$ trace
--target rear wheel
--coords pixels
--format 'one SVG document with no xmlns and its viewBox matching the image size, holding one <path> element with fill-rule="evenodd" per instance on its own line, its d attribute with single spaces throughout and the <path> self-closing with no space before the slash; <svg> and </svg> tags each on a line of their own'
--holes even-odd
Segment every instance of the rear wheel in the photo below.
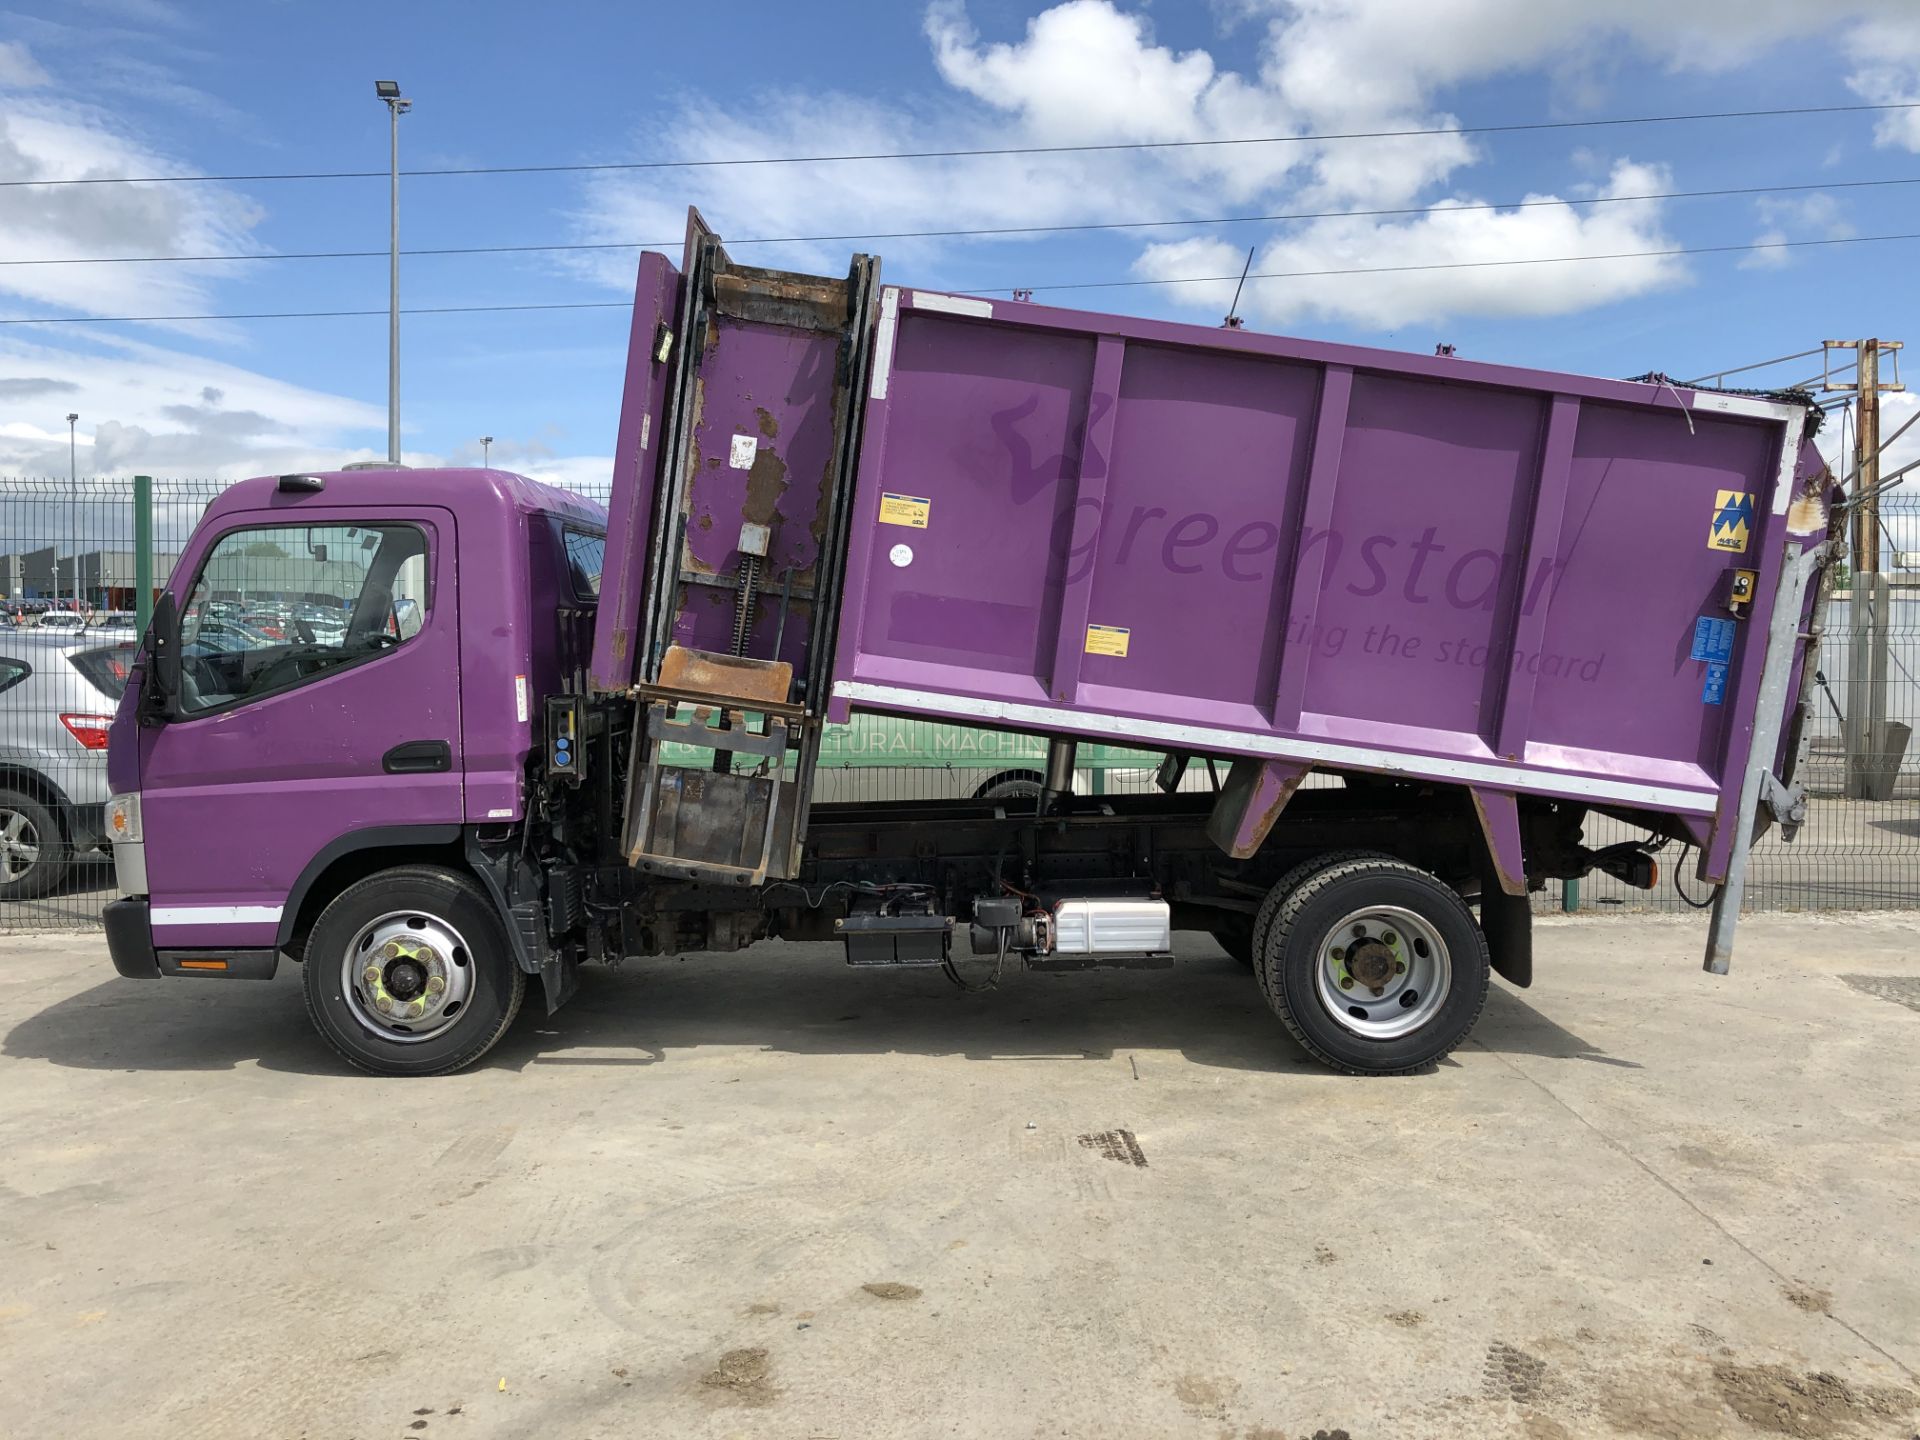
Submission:
<svg viewBox="0 0 1920 1440">
<path fill-rule="evenodd" d="M 32 899 L 46 895 L 59 884 L 71 866 L 71 850 L 53 814 L 34 796 L 22 790 L 0 789 L 0 900 Z"/>
<path fill-rule="evenodd" d="M 1332 864 L 1309 875 L 1280 900 L 1272 915 L 1262 951 L 1261 981 L 1271 1006 L 1297 1041 L 1320 1061 L 1352 1074 L 1395 1074 L 1416 1071 L 1446 1056 L 1466 1038 L 1485 1004 L 1490 969 L 1484 937 L 1459 894 L 1432 875 L 1404 862 L 1368 856 Z"/>
<path fill-rule="evenodd" d="M 406 866 L 381 872 L 349 887 L 323 910 L 310 935 L 303 968 L 307 1008 L 318 1030 L 350 1063 L 376 1074 L 399 1075 L 449 1074 L 475 1062 L 501 1038 L 525 997 L 525 976 L 514 961 L 506 932 L 492 903 L 470 877 L 442 867 Z"/>
<path fill-rule="evenodd" d="M 1364 849 L 1326 852 L 1303 861 L 1284 874 L 1271 888 L 1253 919 L 1250 943 L 1251 965 L 1257 975 L 1264 976 L 1264 961 L 1268 939 L 1283 904 L 1308 879 L 1317 872 L 1344 863 L 1361 859 L 1391 860 L 1392 857 Z"/>
</svg>

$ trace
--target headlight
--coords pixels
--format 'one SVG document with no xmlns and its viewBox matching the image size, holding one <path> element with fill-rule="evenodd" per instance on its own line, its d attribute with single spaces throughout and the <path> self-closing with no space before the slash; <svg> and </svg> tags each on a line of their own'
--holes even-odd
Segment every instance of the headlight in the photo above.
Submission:
<svg viewBox="0 0 1920 1440">
<path fill-rule="evenodd" d="M 105 805 L 105 827 L 110 840 L 120 842 L 138 841 L 142 839 L 140 797 L 137 792 L 113 795 Z"/>
</svg>

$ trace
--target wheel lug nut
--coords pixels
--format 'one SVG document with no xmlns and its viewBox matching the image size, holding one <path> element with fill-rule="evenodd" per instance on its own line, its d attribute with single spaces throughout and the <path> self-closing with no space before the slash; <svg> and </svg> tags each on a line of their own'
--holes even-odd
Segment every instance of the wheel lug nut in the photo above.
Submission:
<svg viewBox="0 0 1920 1440">
<path fill-rule="evenodd" d="M 426 1009 L 426 1003 L 424 999 L 414 1000 L 410 1006 L 409 1013 L 412 1017 L 417 1018 L 423 1015 Z"/>
<path fill-rule="evenodd" d="M 377 986 L 380 981 L 381 972 L 377 966 L 369 966 L 363 973 L 363 979 L 369 986 Z"/>
<path fill-rule="evenodd" d="M 429 979 L 426 987 L 429 994 L 440 994 L 446 989 L 446 982 L 441 976 L 435 975 Z"/>
<path fill-rule="evenodd" d="M 1369 987 L 1371 994 L 1376 998 L 1381 997 L 1384 993 L 1384 987 Z"/>
<path fill-rule="evenodd" d="M 376 1002 L 376 1007 L 382 1014 L 391 1014 L 393 1009 L 392 1002 L 385 997 L 381 997 Z"/>
<path fill-rule="evenodd" d="M 1397 943 L 1395 933 L 1390 930 L 1383 932 L 1382 938 L 1383 942 L 1389 945 Z"/>
<path fill-rule="evenodd" d="M 1407 967 L 1404 961 L 1395 961 L 1395 974 L 1405 974 Z"/>
<path fill-rule="evenodd" d="M 1337 962 L 1344 962 L 1346 958 L 1345 948 L 1340 946 L 1336 946 L 1331 949 L 1330 954 L 1332 959 Z"/>
<path fill-rule="evenodd" d="M 1357 938 L 1365 938 L 1366 933 L 1364 924 L 1355 924 L 1352 928 L 1352 934 Z"/>
<path fill-rule="evenodd" d="M 383 958 L 391 959 L 400 957 L 401 950 L 397 941 L 389 941 L 382 949 Z"/>
<path fill-rule="evenodd" d="M 1350 990 L 1355 983 L 1350 976 L 1342 976 L 1339 980 L 1339 986 L 1344 990 Z"/>
</svg>

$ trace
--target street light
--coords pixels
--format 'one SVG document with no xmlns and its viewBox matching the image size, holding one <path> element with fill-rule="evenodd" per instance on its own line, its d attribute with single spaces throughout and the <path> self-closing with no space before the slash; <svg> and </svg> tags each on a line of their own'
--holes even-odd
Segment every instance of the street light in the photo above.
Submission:
<svg viewBox="0 0 1920 1440">
<path fill-rule="evenodd" d="M 483 468 L 490 468 L 490 447 L 493 442 L 493 436 L 488 435 L 480 438 L 483 446 Z"/>
<path fill-rule="evenodd" d="M 70 494 L 77 493 L 77 450 L 76 427 L 79 414 L 70 412 L 66 417 L 69 424 L 70 434 Z M 73 594 L 75 613 L 80 612 L 80 567 L 79 552 L 76 544 L 73 554 Z M 53 578 L 54 599 L 58 602 L 59 592 L 56 559 Z"/>
<path fill-rule="evenodd" d="M 401 462 L 399 392 L 399 221 L 398 118 L 411 109 L 411 102 L 402 97 L 398 83 L 390 80 L 376 80 L 376 94 L 390 110 L 390 322 L 389 349 L 389 418 L 388 457 L 390 464 L 397 465 Z"/>
</svg>

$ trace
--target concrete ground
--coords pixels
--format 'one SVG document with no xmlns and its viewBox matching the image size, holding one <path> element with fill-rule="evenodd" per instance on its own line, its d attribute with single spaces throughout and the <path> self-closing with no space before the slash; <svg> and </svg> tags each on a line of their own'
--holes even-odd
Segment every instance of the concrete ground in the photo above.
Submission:
<svg viewBox="0 0 1920 1440">
<path fill-rule="evenodd" d="M 1523 995 L 1498 984 L 1473 1042 L 1431 1073 L 1401 1080 L 1342 1079 L 1305 1061 L 1234 964 L 1191 936 L 1174 971 L 1013 976 L 992 996 L 960 997 L 934 972 L 847 972 L 827 947 L 783 947 L 597 972 L 557 1018 L 531 1012 L 477 1071 L 437 1081 L 384 1081 L 345 1073 L 306 1025 L 297 982 L 120 981 L 91 937 L 0 941 L 0 1435 L 29 1437 L 1148 1436 L 1264 1437 L 1913 1436 L 1920 1417 L 1920 1246 L 1912 1214 L 1920 1172 L 1920 924 L 1893 917 L 1750 918 L 1731 978 L 1699 973 L 1702 920 L 1615 917 L 1541 922 L 1539 984 Z"/>
</svg>

